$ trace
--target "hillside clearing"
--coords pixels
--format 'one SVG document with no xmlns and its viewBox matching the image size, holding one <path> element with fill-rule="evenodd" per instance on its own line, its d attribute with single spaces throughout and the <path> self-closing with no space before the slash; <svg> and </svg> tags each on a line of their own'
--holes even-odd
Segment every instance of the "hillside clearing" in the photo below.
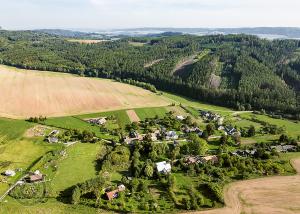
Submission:
<svg viewBox="0 0 300 214">
<path fill-rule="evenodd" d="M 76 115 L 86 113 L 110 111 L 111 110 L 134 108 L 148 106 L 164 106 L 168 104 L 168 100 L 149 91 L 133 86 L 116 82 L 110 80 L 91 78 L 87 78 L 64 74 L 47 72 L 27 71 L 4 66 L 0 66 L 0 90 L 2 95 L 0 98 L 0 116 L 11 118 L 24 118 L 41 115 L 51 117 L 70 115 Z"/>
</svg>

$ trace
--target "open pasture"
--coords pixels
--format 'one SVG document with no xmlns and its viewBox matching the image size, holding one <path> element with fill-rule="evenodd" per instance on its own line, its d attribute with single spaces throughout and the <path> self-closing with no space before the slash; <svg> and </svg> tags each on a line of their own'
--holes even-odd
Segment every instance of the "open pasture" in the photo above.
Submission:
<svg viewBox="0 0 300 214">
<path fill-rule="evenodd" d="M 1 93 L 0 100 L 0 116 L 11 118 L 24 118 L 43 115 L 48 117 L 83 114 L 84 113 L 101 112 L 120 109 L 124 109 L 153 106 L 164 106 L 168 104 L 168 100 L 151 92 L 131 85 L 120 83 L 110 80 L 91 78 L 87 78 L 71 75 L 56 73 L 33 71 L 17 69 L 4 66 L 0 66 L 0 89 Z"/>
</svg>

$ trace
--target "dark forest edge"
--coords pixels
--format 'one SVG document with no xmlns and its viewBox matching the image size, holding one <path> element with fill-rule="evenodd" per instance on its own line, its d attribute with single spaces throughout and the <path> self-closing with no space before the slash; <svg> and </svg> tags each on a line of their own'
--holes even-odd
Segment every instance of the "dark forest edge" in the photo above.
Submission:
<svg viewBox="0 0 300 214">
<path fill-rule="evenodd" d="M 71 73 L 89 77 L 96 77 L 113 79 L 127 83 L 134 84 L 152 91 L 161 90 L 181 95 L 213 104 L 229 107 L 240 110 L 254 110 L 265 111 L 271 114 L 278 115 L 292 119 L 300 119 L 300 56 L 298 50 L 300 45 L 298 40 L 264 40 L 254 36 L 244 35 L 232 35 L 196 36 L 184 35 L 167 37 L 129 38 L 97 44 L 80 44 L 68 42 L 66 38 L 47 34 L 28 31 L 0 31 L 0 63 L 25 69 L 42 70 Z M 182 72 L 176 74 L 174 70 L 182 60 L 190 56 L 195 56 L 195 61 Z M 145 65 L 160 59 L 164 59 L 150 66 Z M 131 44 L 134 42 L 144 44 L 137 46 Z"/>
</svg>

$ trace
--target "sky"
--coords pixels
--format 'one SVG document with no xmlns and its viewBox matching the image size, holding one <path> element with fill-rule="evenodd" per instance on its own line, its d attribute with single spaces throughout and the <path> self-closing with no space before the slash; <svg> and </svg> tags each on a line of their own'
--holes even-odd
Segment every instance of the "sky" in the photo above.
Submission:
<svg viewBox="0 0 300 214">
<path fill-rule="evenodd" d="M 0 26 L 6 29 L 27 29 L 50 28 L 79 29 L 106 29 L 125 28 L 148 27 L 208 27 L 212 28 L 221 27 L 295 27 L 300 27 L 300 15 L 299 11 L 300 5 L 300 0 L 0 0 Z"/>
</svg>

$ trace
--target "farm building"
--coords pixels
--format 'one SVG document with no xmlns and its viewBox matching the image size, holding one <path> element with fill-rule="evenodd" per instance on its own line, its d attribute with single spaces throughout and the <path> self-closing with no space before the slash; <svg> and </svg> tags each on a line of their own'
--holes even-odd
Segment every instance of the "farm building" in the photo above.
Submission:
<svg viewBox="0 0 300 214">
<path fill-rule="evenodd" d="M 162 161 L 164 162 L 160 162 L 156 163 L 156 165 L 158 173 L 167 174 L 171 172 L 171 164 L 166 162 L 167 161 Z"/>
<path fill-rule="evenodd" d="M 293 145 L 280 145 L 276 146 L 272 146 L 269 148 L 274 149 L 278 152 L 293 152 L 297 151 L 297 146 Z"/>
<path fill-rule="evenodd" d="M 47 140 L 49 143 L 58 143 L 59 141 L 60 140 L 56 137 L 48 137 Z"/>
<path fill-rule="evenodd" d="M 7 176 L 11 177 L 15 176 L 16 172 L 13 170 L 6 170 L 4 173 L 5 176 Z"/>
<path fill-rule="evenodd" d="M 86 121 L 91 124 L 98 125 L 103 125 L 107 122 L 106 118 L 102 117 L 103 118 L 95 118 L 87 119 Z"/>
<path fill-rule="evenodd" d="M 28 182 L 33 183 L 41 181 L 45 180 L 44 179 L 44 175 L 38 170 L 37 169 L 34 173 L 30 173 L 28 177 L 26 179 Z"/>
<path fill-rule="evenodd" d="M 248 150 L 236 150 L 235 152 L 231 152 L 232 155 L 236 156 L 247 157 L 255 155 L 257 151 L 256 149 L 251 150 L 247 149 Z"/>
<path fill-rule="evenodd" d="M 177 140 L 178 138 L 178 136 L 176 132 L 174 131 L 170 131 L 166 132 L 166 140 Z"/>
</svg>

